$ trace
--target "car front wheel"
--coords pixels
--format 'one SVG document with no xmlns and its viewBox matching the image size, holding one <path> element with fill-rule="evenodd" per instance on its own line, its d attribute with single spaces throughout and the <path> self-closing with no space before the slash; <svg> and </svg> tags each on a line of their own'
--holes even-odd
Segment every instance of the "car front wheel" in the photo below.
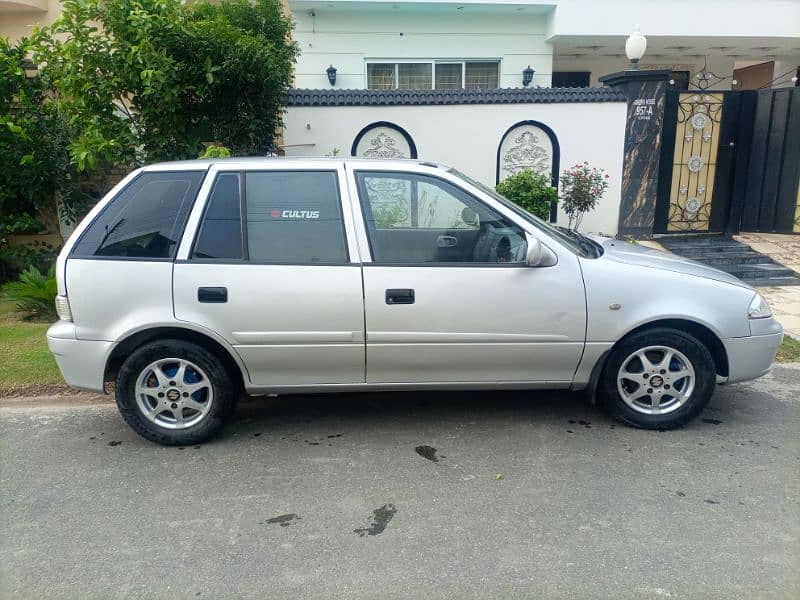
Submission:
<svg viewBox="0 0 800 600">
<path fill-rule="evenodd" d="M 708 349 L 694 336 L 679 330 L 663 328 L 640 331 L 623 340 L 612 350 L 604 371 L 603 383 L 608 406 L 612 414 L 619 420 L 635 427 L 651 429 L 670 429 L 682 426 L 698 415 L 709 401 L 714 390 L 716 379 L 716 371 L 713 358 Z"/>
<path fill-rule="evenodd" d="M 235 399 L 233 383 L 229 374 L 217 357 L 201 346 L 181 340 L 165 340 L 146 344 L 135 351 L 124 362 L 117 377 L 116 398 L 119 409 L 126 422 L 139 434 L 149 440 L 166 445 L 187 445 L 202 442 L 216 434 L 233 408 Z"/>
</svg>

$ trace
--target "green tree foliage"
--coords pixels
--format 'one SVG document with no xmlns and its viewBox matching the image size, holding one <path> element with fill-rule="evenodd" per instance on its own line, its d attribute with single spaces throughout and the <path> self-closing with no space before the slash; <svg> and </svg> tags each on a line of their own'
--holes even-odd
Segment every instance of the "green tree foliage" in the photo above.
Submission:
<svg viewBox="0 0 800 600">
<path fill-rule="evenodd" d="M 538 173 L 530 169 L 527 169 L 508 177 L 496 186 L 497 192 L 529 212 L 545 220 L 549 218 L 551 203 L 556 202 L 558 198 L 557 190 L 550 186 L 550 179 L 548 175 Z"/>
<path fill-rule="evenodd" d="M 281 122 L 281 104 L 298 48 L 289 39 L 291 23 L 281 12 L 280 0 L 223 0 L 220 4 L 197 3 L 186 6 L 178 0 L 64 0 L 62 14 L 52 26 L 39 30 L 35 58 L 48 74 L 58 92 L 59 103 L 77 130 L 69 149 L 78 169 L 94 168 L 100 161 L 127 164 L 196 157 L 203 150 L 203 142 L 218 142 L 240 155 L 264 154 L 273 147 L 275 133 Z"/>
<path fill-rule="evenodd" d="M 38 77 L 28 77 L 23 67 L 30 41 L 25 38 L 13 45 L 6 38 L 0 38 L 0 229 L 9 230 L 26 213 L 34 216 L 39 208 L 52 203 L 55 192 L 67 198 L 72 194 L 73 171 L 70 167 L 68 144 L 70 133 L 68 125 L 48 91 L 48 80 Z"/>
</svg>

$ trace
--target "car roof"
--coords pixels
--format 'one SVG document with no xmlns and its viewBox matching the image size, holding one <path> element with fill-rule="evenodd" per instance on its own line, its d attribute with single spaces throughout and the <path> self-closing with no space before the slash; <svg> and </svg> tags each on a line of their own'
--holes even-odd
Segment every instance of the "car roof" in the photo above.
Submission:
<svg viewBox="0 0 800 600">
<path fill-rule="evenodd" d="M 370 165 L 374 167 L 376 163 L 384 164 L 389 167 L 398 167 L 416 165 L 444 169 L 448 169 L 448 166 L 428 161 L 416 159 L 353 158 L 325 157 L 231 157 L 224 158 L 200 159 L 154 163 L 143 168 L 148 171 L 185 170 L 205 170 L 216 165 L 228 165 L 235 164 L 248 169 L 267 165 L 272 166 L 283 163 L 293 164 L 302 163 L 311 166 L 316 164 L 323 165 L 328 168 L 342 164 L 355 166 L 362 165 Z"/>
</svg>

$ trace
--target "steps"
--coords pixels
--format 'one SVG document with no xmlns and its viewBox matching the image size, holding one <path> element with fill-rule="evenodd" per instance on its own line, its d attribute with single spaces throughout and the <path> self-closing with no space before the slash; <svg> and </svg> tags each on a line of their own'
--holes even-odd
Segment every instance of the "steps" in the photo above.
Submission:
<svg viewBox="0 0 800 600">
<path fill-rule="evenodd" d="M 671 235 L 659 237 L 657 241 L 667 249 L 676 254 L 708 265 L 729 273 L 753 286 L 777 286 L 800 285 L 800 276 L 795 272 L 765 255 L 757 252 L 747 245 L 721 235 Z"/>
</svg>

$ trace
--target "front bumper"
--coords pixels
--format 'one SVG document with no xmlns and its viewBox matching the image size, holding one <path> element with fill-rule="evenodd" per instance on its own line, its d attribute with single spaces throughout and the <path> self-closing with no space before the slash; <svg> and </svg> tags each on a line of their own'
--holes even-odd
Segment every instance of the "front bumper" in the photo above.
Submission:
<svg viewBox="0 0 800 600">
<path fill-rule="evenodd" d="M 48 347 L 53 354 L 60 370 L 67 384 L 74 388 L 96 392 L 104 392 L 103 380 L 107 357 L 111 350 L 113 342 L 76 339 L 74 324 L 62 321 L 58 321 L 49 328 L 47 334 Z"/>
<path fill-rule="evenodd" d="M 729 372 L 727 383 L 733 383 L 755 379 L 762 376 L 770 371 L 776 353 L 783 339 L 783 331 L 762 335 L 755 335 L 737 338 L 730 338 L 722 340 L 728 356 Z"/>
</svg>

